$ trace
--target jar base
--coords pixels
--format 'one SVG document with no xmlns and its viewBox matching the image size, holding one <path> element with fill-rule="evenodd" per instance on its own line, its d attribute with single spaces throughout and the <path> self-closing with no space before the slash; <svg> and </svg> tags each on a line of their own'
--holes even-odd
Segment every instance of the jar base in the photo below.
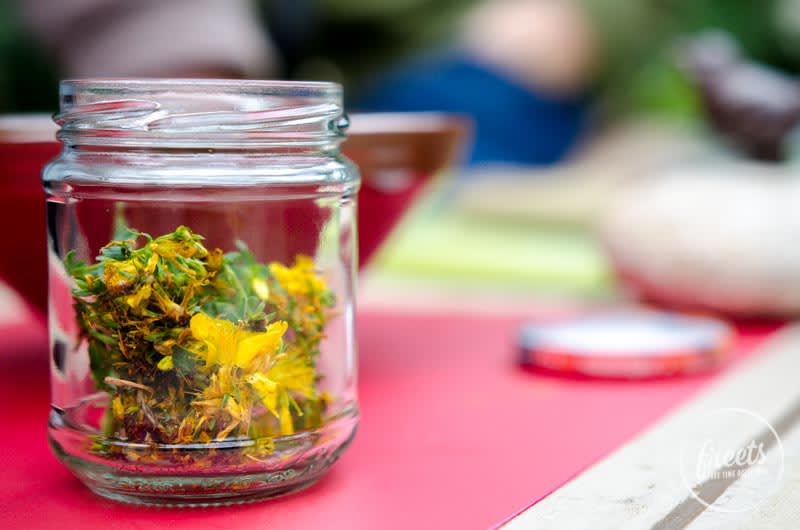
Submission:
<svg viewBox="0 0 800 530">
<path fill-rule="evenodd" d="M 55 454 L 71 471 L 74 475 L 99 496 L 115 501 L 131 504 L 166 507 L 199 507 L 222 506 L 249 503 L 282 496 L 310 487 L 333 465 L 355 436 L 358 414 L 354 409 L 347 414 L 340 416 L 315 431 L 303 433 L 299 436 L 316 442 L 305 445 L 304 449 L 288 458 L 286 453 L 266 458 L 263 463 L 255 462 L 245 468 L 209 469 L 189 471 L 173 465 L 169 470 L 153 465 L 128 463 L 102 459 L 97 456 L 78 451 L 64 434 L 62 424 L 55 431 L 51 415 L 50 444 Z"/>
<path fill-rule="evenodd" d="M 300 491 L 313 485 L 335 461 L 336 457 L 329 462 L 320 466 L 316 473 L 300 472 L 296 480 L 276 479 L 276 473 L 267 473 L 227 478 L 219 477 L 211 478 L 205 477 L 200 481 L 195 477 L 170 477 L 148 478 L 146 485 L 138 485 L 127 477 L 104 473 L 101 481 L 95 480 L 95 472 L 78 471 L 75 467 L 70 466 L 72 470 L 95 494 L 113 501 L 136 505 L 181 508 L 227 506 L 257 502 L 279 497 Z"/>
</svg>

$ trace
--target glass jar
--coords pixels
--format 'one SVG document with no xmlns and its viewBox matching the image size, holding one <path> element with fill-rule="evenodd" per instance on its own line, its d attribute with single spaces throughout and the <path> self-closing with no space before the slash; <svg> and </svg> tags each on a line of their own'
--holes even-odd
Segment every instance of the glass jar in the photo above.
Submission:
<svg viewBox="0 0 800 530">
<path fill-rule="evenodd" d="M 337 84 L 250 81 L 113 79 L 64 81 L 61 85 L 60 138 L 64 150 L 43 172 L 48 208 L 52 401 L 48 435 L 55 453 L 89 488 L 108 498 L 142 504 L 192 505 L 227 504 L 280 495 L 312 484 L 338 457 L 354 436 L 357 419 L 354 305 L 357 169 L 338 152 L 347 123 L 342 113 L 342 90 Z"/>
</svg>

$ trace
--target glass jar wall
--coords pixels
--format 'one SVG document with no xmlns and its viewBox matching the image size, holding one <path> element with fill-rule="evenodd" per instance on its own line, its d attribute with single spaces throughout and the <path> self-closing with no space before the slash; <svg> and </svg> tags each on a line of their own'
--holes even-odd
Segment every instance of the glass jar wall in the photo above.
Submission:
<svg viewBox="0 0 800 530">
<path fill-rule="evenodd" d="M 48 206 L 52 396 L 49 436 L 56 455 L 86 484 L 104 497 L 149 504 L 215 504 L 245 501 L 282 494 L 310 484 L 333 463 L 354 435 L 357 419 L 353 300 L 355 265 L 357 171 L 337 150 L 346 124 L 341 108 L 341 88 L 336 84 L 197 80 L 68 80 L 61 85 L 60 134 L 64 151 L 43 171 Z"/>
</svg>

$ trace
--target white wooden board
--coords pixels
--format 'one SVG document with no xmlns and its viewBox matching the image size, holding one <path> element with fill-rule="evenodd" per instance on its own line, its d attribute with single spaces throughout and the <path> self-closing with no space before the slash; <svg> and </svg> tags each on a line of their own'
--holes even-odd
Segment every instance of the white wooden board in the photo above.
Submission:
<svg viewBox="0 0 800 530">
<path fill-rule="evenodd" d="M 728 529 L 800 529 L 797 517 L 800 504 L 800 388 L 800 325 L 795 324 L 779 332 L 762 347 L 763 351 L 744 362 L 732 372 L 723 376 L 697 397 L 546 498 L 507 523 L 506 529 L 609 530 L 659 530 L 723 528 Z M 714 499 L 711 510 L 693 497 L 681 474 L 681 447 L 701 442 L 699 437 L 711 437 L 737 447 L 746 446 L 751 440 L 768 440 L 764 450 L 772 458 L 781 447 L 785 456 L 782 475 L 778 481 L 774 476 L 749 477 L 747 471 L 724 484 L 693 483 L 692 487 L 701 489 L 701 498 Z M 730 414 L 729 421 L 708 422 L 709 415 L 728 408 L 737 408 L 766 419 L 775 429 L 782 443 L 776 443 L 766 427 L 760 427 L 756 421 L 737 421 L 737 414 Z M 771 490 L 776 490 L 754 508 L 730 514 L 723 509 L 744 505 Z"/>
</svg>

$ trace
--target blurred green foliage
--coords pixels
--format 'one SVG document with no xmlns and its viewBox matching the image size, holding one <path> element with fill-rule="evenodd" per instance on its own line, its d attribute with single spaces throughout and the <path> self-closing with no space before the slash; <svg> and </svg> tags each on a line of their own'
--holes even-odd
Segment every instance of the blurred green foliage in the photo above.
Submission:
<svg viewBox="0 0 800 530">
<path fill-rule="evenodd" d="M 682 41 L 705 30 L 724 30 L 737 41 L 746 57 L 791 72 L 800 72 L 800 55 L 791 44 L 800 28 L 788 30 L 780 12 L 788 8 L 800 9 L 800 2 L 790 0 L 582 0 L 588 10 L 590 20 L 602 44 L 602 70 L 597 83 L 599 93 L 610 113 L 643 112 L 682 118 L 696 117 L 699 113 L 697 95 L 690 82 L 678 67 L 677 54 Z"/>
<path fill-rule="evenodd" d="M 18 17 L 10 1 L 0 1 L 0 112 L 53 112 L 58 108 L 57 83 L 59 76 L 52 63 L 47 60 L 21 25 Z"/>
<path fill-rule="evenodd" d="M 793 72 L 800 71 L 800 15 L 788 16 L 800 9 L 800 0 L 577 0 L 587 9 L 590 22 L 600 41 L 602 71 L 598 76 L 595 91 L 609 113 L 646 112 L 685 118 L 699 115 L 695 91 L 675 63 L 675 45 L 682 39 L 705 29 L 716 28 L 729 32 L 740 44 L 747 57 Z M 481 0 L 320 0 L 296 3 L 291 0 L 257 0 L 265 25 L 282 48 L 288 68 L 282 75 L 292 77 L 335 79 L 346 83 L 351 96 L 375 74 L 397 62 L 453 43 L 462 15 Z M 0 0 L 0 111 L 53 111 L 57 104 L 56 83 L 60 73 L 54 60 L 43 55 L 23 28 L 11 1 Z M 293 17 L 275 23 L 278 12 L 293 13 Z"/>
</svg>

